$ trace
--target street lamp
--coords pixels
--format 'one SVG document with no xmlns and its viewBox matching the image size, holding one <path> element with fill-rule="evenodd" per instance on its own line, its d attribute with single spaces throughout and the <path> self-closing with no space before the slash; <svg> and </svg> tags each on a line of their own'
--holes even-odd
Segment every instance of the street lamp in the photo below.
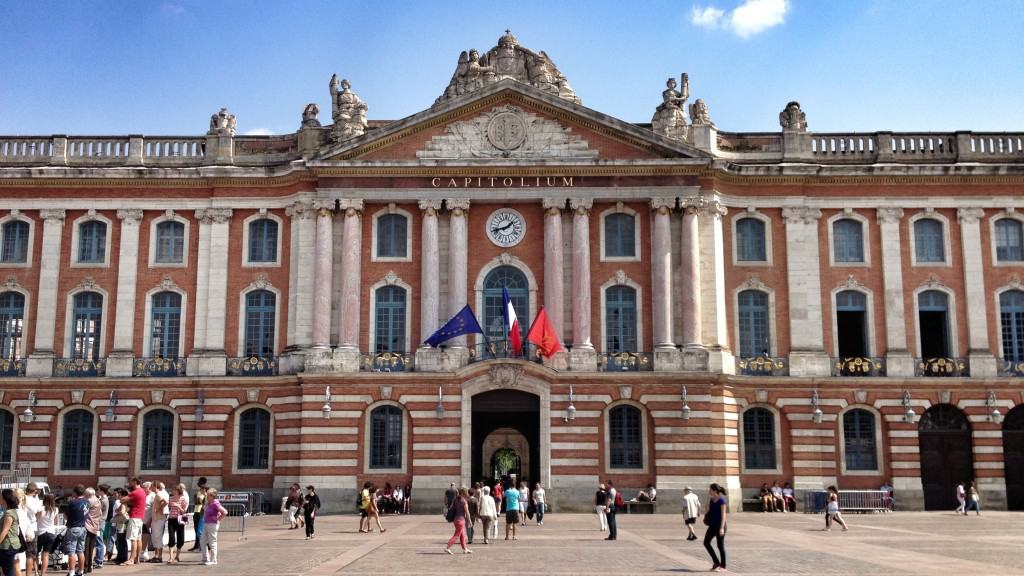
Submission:
<svg viewBox="0 0 1024 576">
<path fill-rule="evenodd" d="M 198 401 L 197 406 L 195 410 L 195 416 L 196 422 L 202 422 L 204 419 L 205 411 L 204 407 L 205 401 L 205 394 L 203 390 L 199 390 L 197 399 Z"/>
<path fill-rule="evenodd" d="M 682 418 L 685 422 L 689 420 L 691 415 L 691 409 L 688 405 L 687 400 L 687 389 L 684 384 L 681 388 L 681 403 L 682 401 L 681 414 Z"/>
<path fill-rule="evenodd" d="M 905 390 L 903 395 L 902 406 L 906 409 L 903 416 L 904 422 L 909 423 L 913 423 L 916 417 L 916 413 L 912 408 L 910 404 L 911 398 L 909 390 Z"/>
<path fill-rule="evenodd" d="M 442 385 L 438 387 L 438 403 L 435 409 L 437 419 L 443 419 L 445 416 L 445 409 L 443 403 Z"/>
<path fill-rule="evenodd" d="M 576 416 L 576 408 L 574 405 L 574 395 L 572 386 L 570 383 L 569 392 L 569 402 L 564 419 L 565 422 L 574 421 Z"/>
<path fill-rule="evenodd" d="M 331 387 L 327 384 L 325 392 L 325 403 L 322 408 L 323 416 L 325 420 L 330 419 L 332 410 L 331 404 L 332 398 Z"/>
<path fill-rule="evenodd" d="M 33 390 L 29 392 L 28 399 L 28 403 L 24 411 L 20 416 L 20 420 L 24 423 L 29 423 L 34 422 L 35 416 L 32 407 L 37 405 L 37 399 L 35 391 Z"/>
<path fill-rule="evenodd" d="M 108 423 L 116 421 L 115 409 L 118 404 L 118 396 L 116 391 L 112 390 L 109 396 L 108 405 L 105 414 L 105 418 Z"/>
<path fill-rule="evenodd" d="M 812 392 L 811 403 L 814 409 L 812 413 L 812 418 L 813 422 L 817 423 L 821 423 L 823 419 L 823 413 L 820 407 L 820 400 L 819 395 L 817 389 Z"/>
<path fill-rule="evenodd" d="M 987 419 L 991 422 L 998 423 L 1002 420 L 1002 415 L 997 406 L 997 400 L 994 392 L 990 390 L 988 393 L 986 401 L 986 406 L 991 409 Z"/>
</svg>

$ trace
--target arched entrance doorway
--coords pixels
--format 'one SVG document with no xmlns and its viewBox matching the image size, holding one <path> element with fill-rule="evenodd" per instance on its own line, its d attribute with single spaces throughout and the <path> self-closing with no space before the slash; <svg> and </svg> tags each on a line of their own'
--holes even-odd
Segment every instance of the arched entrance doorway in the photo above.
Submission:
<svg viewBox="0 0 1024 576">
<path fill-rule="evenodd" d="M 931 407 L 923 414 L 919 423 L 919 440 L 921 479 L 923 487 L 926 510 L 953 510 L 956 506 L 955 488 L 958 482 L 968 482 L 974 478 L 971 427 L 966 416 L 960 409 L 948 404 L 939 404 Z"/>
<path fill-rule="evenodd" d="M 1024 404 L 1010 411 L 1004 420 L 1003 427 L 1003 441 L 1005 478 L 1007 494 L 1007 510 L 1024 510 Z"/>
<path fill-rule="evenodd" d="M 540 481 L 540 399 L 536 395 L 517 390 L 499 389 L 474 395 L 471 400 L 472 436 L 472 457 L 470 481 L 493 480 L 495 464 L 504 469 L 516 469 L 517 478 L 531 482 Z"/>
</svg>

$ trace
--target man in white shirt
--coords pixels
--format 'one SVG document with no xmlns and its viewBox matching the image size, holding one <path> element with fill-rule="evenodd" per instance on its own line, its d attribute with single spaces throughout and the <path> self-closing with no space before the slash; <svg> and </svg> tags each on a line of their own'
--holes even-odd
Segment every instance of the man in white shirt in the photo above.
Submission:
<svg viewBox="0 0 1024 576">
<path fill-rule="evenodd" d="M 158 481 L 153 484 L 154 492 L 154 498 L 152 503 L 151 536 L 151 542 L 154 549 L 154 562 L 158 563 L 163 562 L 164 535 L 169 511 L 169 495 L 163 482 Z"/>
<path fill-rule="evenodd" d="M 34 483 L 29 482 L 25 489 L 25 508 L 29 525 L 22 529 L 23 534 L 28 542 L 25 541 L 27 562 L 27 574 L 35 574 L 36 570 L 38 524 L 38 519 L 43 509 L 43 505 L 38 495 L 38 486 Z"/>
<path fill-rule="evenodd" d="M 150 559 L 149 550 L 151 539 L 152 507 L 156 496 L 153 487 L 152 482 L 147 481 L 142 483 L 142 487 L 146 494 L 146 501 L 143 521 L 144 527 L 143 531 L 141 548 L 142 552 L 140 562 L 148 562 Z"/>
<path fill-rule="evenodd" d="M 685 486 L 684 491 L 683 513 L 685 520 L 685 524 L 689 532 L 687 539 L 689 541 L 697 540 L 698 538 L 695 532 L 694 527 L 696 520 L 700 513 L 700 506 L 699 497 L 695 494 L 690 486 Z"/>
</svg>

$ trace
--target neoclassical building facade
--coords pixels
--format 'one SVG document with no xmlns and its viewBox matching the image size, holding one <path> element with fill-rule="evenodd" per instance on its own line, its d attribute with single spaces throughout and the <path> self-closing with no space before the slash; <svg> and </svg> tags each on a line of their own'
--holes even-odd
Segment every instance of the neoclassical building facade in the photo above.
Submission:
<svg viewBox="0 0 1024 576">
<path fill-rule="evenodd" d="M 241 137 L 227 109 L 214 114 L 205 137 L 0 137 L 0 463 L 30 463 L 33 476 L 55 487 L 140 476 L 186 480 L 206 475 L 216 487 L 278 494 L 294 481 L 314 483 L 342 511 L 363 481 L 411 485 L 415 508 L 432 510 L 446 486 L 511 473 L 545 485 L 556 510 L 586 509 L 599 479 L 630 489 L 656 484 L 664 498 L 676 498 L 684 486 L 720 482 L 738 494 L 775 480 L 792 481 L 799 492 L 835 484 L 853 490 L 891 483 L 902 508 L 946 508 L 956 482 L 976 478 L 988 508 L 1024 509 L 1024 135 L 1005 133 L 814 133 L 796 101 L 785 106 L 777 133 L 718 131 L 703 100 L 688 105 L 690 79 L 670 80 L 650 123 L 628 123 L 587 108 L 546 53 L 530 51 L 508 33 L 488 53 L 464 52 L 444 93 L 421 112 L 397 121 L 367 120 L 368 107 L 346 81 L 330 80 L 331 124 L 321 124 L 317 104 L 307 105 L 295 134 Z M 508 291 L 524 333 L 542 305 L 566 349 L 547 359 L 528 344 L 522 357 L 511 352 L 503 319 L 503 289 Z M 429 347 L 422 342 L 468 304 L 484 330 Z"/>
</svg>

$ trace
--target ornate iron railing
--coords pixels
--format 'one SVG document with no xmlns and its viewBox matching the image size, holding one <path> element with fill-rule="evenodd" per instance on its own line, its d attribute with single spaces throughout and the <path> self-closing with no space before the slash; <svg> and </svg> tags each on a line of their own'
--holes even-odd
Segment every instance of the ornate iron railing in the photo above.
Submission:
<svg viewBox="0 0 1024 576">
<path fill-rule="evenodd" d="M 186 373 L 186 360 L 182 358 L 171 358 L 155 357 L 153 358 L 136 358 L 133 364 L 133 376 L 138 377 L 169 377 L 184 376 Z"/>
<path fill-rule="evenodd" d="M 53 377 L 100 377 L 105 376 L 106 364 L 106 359 L 87 360 L 85 359 L 76 359 L 60 358 L 55 361 L 53 371 Z"/>
<path fill-rule="evenodd" d="M 362 371 L 383 372 L 406 372 L 413 371 L 414 367 L 414 359 L 413 355 L 408 353 L 388 352 L 382 352 L 380 353 L 370 354 L 361 356 L 360 368 Z"/>
<path fill-rule="evenodd" d="M 759 356 L 757 357 L 736 357 L 736 370 L 738 375 L 747 376 L 785 376 L 789 374 L 788 362 L 786 358 L 778 357 Z"/>
<path fill-rule="evenodd" d="M 839 377 L 860 377 L 885 376 L 886 372 L 885 362 L 884 358 L 862 357 L 848 357 L 846 358 L 833 358 L 832 367 L 832 376 Z"/>
<path fill-rule="evenodd" d="M 491 340 L 481 343 L 469 347 L 469 363 L 499 359 L 518 359 L 533 362 L 541 363 L 543 359 L 538 356 L 536 347 L 526 342 L 522 342 L 521 353 L 516 354 L 510 341 L 506 339 L 500 340 Z"/>
<path fill-rule="evenodd" d="M 1018 377 L 1024 377 L 1024 361 L 1004 360 L 1000 366 L 998 374 L 1001 376 Z"/>
<path fill-rule="evenodd" d="M 21 359 L 2 359 L 0 362 L 0 376 L 5 377 L 16 377 L 25 375 L 25 360 Z"/>
<path fill-rule="evenodd" d="M 598 363 L 597 367 L 599 371 L 618 372 L 648 371 L 653 370 L 653 359 L 651 354 L 647 353 L 619 352 L 621 353 L 606 353 L 598 355 Z"/>
<path fill-rule="evenodd" d="M 915 376 L 936 377 L 968 377 L 970 374 L 968 359 L 964 358 L 938 357 L 936 358 L 917 358 L 915 364 Z"/>
<path fill-rule="evenodd" d="M 230 376 L 272 376 L 277 374 L 278 364 L 276 357 L 263 357 L 252 356 L 240 358 L 229 358 L 227 364 L 227 374 Z"/>
</svg>

